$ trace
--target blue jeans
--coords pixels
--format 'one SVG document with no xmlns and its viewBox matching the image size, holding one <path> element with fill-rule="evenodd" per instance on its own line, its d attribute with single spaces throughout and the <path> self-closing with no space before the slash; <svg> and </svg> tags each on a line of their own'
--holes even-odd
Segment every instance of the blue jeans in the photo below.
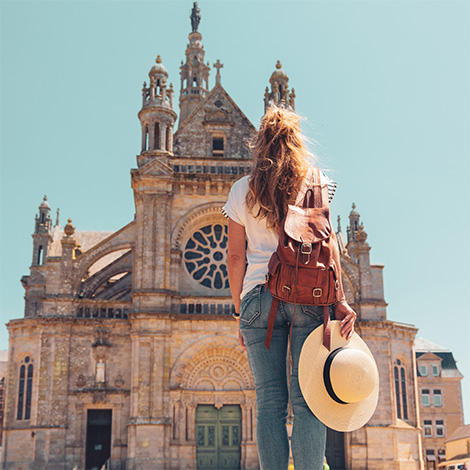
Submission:
<svg viewBox="0 0 470 470">
<path fill-rule="evenodd" d="M 260 462 L 262 470 L 287 470 L 289 460 L 289 443 L 286 425 L 289 398 L 286 362 L 289 334 L 294 312 L 294 305 L 280 301 L 277 311 L 273 334 L 269 352 L 264 345 L 266 336 L 269 313 L 273 297 L 269 291 L 262 284 L 255 287 L 243 297 L 240 312 L 240 329 L 245 342 L 249 362 L 255 385 L 257 401 L 257 443 Z M 323 323 L 323 308 L 314 306 L 297 305 L 292 333 L 291 355 L 292 361 L 292 374 L 290 388 L 290 395 L 294 417 L 291 443 L 295 470 L 322 470 L 326 443 L 326 427 L 309 409 L 301 393 L 298 380 L 298 363 L 303 342 L 314 329 Z"/>
</svg>

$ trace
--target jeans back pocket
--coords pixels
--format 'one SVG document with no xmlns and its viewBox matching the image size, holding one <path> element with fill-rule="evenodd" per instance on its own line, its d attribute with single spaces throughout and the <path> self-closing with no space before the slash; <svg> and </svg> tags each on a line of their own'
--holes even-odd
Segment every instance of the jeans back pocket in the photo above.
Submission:
<svg viewBox="0 0 470 470">
<path fill-rule="evenodd" d="M 261 301 L 260 297 L 261 291 L 264 285 L 263 284 L 259 284 L 247 293 L 243 298 L 241 302 L 240 313 L 240 323 L 243 323 L 245 325 L 251 325 L 255 320 L 261 313 Z"/>
</svg>

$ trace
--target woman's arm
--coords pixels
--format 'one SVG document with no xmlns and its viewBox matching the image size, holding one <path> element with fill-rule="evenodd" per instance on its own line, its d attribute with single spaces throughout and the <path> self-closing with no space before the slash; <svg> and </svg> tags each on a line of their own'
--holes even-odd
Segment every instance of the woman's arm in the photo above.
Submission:
<svg viewBox="0 0 470 470">
<path fill-rule="evenodd" d="M 236 313 L 240 313 L 240 307 L 241 301 L 240 297 L 242 290 L 245 273 L 246 263 L 246 239 L 245 228 L 241 225 L 234 221 L 229 216 L 228 223 L 228 243 L 227 264 L 230 288 Z M 244 347 L 243 339 L 239 331 L 240 344 Z M 238 318 L 236 322 L 240 322 Z"/>
</svg>

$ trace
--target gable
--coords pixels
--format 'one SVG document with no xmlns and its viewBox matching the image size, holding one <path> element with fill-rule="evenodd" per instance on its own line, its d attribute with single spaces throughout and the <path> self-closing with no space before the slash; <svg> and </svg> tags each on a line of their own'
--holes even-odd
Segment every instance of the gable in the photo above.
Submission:
<svg viewBox="0 0 470 470">
<path fill-rule="evenodd" d="M 217 157 L 232 159 L 251 159 L 248 146 L 248 142 L 256 131 L 256 129 L 220 84 L 216 85 L 208 95 L 200 104 L 183 122 L 174 136 L 174 156 L 181 156 L 209 158 Z M 215 138 L 218 142 L 214 143 Z"/>
<path fill-rule="evenodd" d="M 441 362 L 442 360 L 441 358 L 430 352 L 429 352 L 427 353 L 426 353 L 417 357 L 417 360 L 420 362 L 424 361 L 431 362 Z"/>
<path fill-rule="evenodd" d="M 164 162 L 160 161 L 158 157 L 153 157 L 153 159 L 146 163 L 138 170 L 138 174 L 142 176 L 144 175 L 149 176 L 172 176 L 173 172 L 171 168 L 166 164 Z"/>
</svg>

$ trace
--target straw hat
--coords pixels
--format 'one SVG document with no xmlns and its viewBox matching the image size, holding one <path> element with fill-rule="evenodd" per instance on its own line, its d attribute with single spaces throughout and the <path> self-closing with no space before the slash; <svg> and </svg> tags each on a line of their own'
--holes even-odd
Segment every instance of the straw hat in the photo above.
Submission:
<svg viewBox="0 0 470 470">
<path fill-rule="evenodd" d="M 340 335 L 340 321 L 330 321 L 331 329 L 331 352 L 323 346 L 323 326 L 318 327 L 308 336 L 303 345 L 299 362 L 299 382 L 302 393 L 307 404 L 316 417 L 331 429 L 344 432 L 356 430 L 366 424 L 373 414 L 377 404 L 379 389 L 379 376 L 375 361 L 369 349 L 365 343 L 355 332 L 349 341 Z"/>
</svg>

